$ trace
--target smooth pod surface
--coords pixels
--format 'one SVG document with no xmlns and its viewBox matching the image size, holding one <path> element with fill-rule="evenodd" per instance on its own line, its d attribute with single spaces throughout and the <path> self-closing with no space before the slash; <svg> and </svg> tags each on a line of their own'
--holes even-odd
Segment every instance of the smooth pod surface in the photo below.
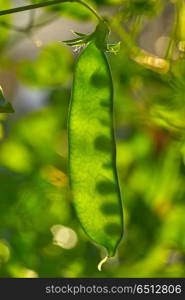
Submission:
<svg viewBox="0 0 185 300">
<path fill-rule="evenodd" d="M 92 41 L 82 52 L 77 61 L 74 76 L 73 87 L 69 115 L 68 131 L 69 135 L 69 173 L 74 205 L 80 222 L 85 231 L 94 242 L 105 247 L 108 252 L 108 256 L 113 256 L 121 239 L 123 231 L 123 214 L 122 205 L 116 167 L 116 151 L 113 127 L 113 87 L 111 74 L 106 56 L 103 52 L 97 48 Z"/>
</svg>

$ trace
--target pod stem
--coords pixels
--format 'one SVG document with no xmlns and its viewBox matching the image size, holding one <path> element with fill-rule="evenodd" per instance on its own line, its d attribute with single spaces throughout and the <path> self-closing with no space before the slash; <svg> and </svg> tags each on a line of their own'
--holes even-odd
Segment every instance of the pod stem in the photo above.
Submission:
<svg viewBox="0 0 185 300">
<path fill-rule="evenodd" d="M 99 271 L 102 271 L 102 267 L 104 263 L 106 263 L 109 258 L 110 257 L 106 256 L 99 262 L 97 267 Z"/>
</svg>

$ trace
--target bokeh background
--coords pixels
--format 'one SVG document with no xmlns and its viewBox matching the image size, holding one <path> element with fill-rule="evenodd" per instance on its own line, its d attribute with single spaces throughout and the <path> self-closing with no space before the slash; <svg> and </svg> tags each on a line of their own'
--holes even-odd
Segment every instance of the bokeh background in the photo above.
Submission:
<svg viewBox="0 0 185 300">
<path fill-rule="evenodd" d="M 76 56 L 80 50 L 65 46 L 62 41 L 74 37 L 72 30 L 88 33 L 94 29 L 96 21 L 88 11 L 78 4 L 69 3 L 35 11 L 18 13 L 14 15 L 0 17 L 0 83 L 6 97 L 12 104 L 15 110 L 14 114 L 0 114 L 0 277 L 185 277 L 185 142 L 184 138 L 185 122 L 185 62 L 176 49 L 173 59 L 171 71 L 165 75 L 161 75 L 138 64 L 130 58 L 126 42 L 121 40 L 116 30 L 111 33 L 110 42 L 121 42 L 121 49 L 117 55 L 108 54 L 113 76 L 115 93 L 114 102 L 114 113 L 117 148 L 117 163 L 124 207 L 125 231 L 123 240 L 116 256 L 105 265 L 102 272 L 97 271 L 97 264 L 104 255 L 104 251 L 89 241 L 79 224 L 72 206 L 72 199 L 68 182 L 67 157 L 67 119 L 71 85 Z M 133 0 L 96 0 L 88 2 L 94 5 L 107 19 L 121 11 L 123 19 L 121 24 L 139 47 L 157 56 L 164 57 L 173 23 L 174 7 L 173 1 Z M 0 10 L 41 1 L 0 0 Z"/>
</svg>

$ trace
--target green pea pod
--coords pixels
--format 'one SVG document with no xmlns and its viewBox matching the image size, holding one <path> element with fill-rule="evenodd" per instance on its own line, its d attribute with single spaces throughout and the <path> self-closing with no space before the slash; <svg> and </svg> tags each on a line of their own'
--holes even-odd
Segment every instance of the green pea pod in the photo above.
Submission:
<svg viewBox="0 0 185 300">
<path fill-rule="evenodd" d="M 107 249 L 109 257 L 114 256 L 118 245 L 122 237 L 123 227 L 123 213 L 119 186 L 116 168 L 116 152 L 113 125 L 113 88 L 112 79 L 107 59 L 103 51 L 97 48 L 94 42 L 91 42 L 82 52 L 78 59 L 75 70 L 72 95 L 70 107 L 68 128 L 69 136 L 69 166 L 70 182 L 73 195 L 73 202 L 80 222 L 87 235 L 96 243 L 103 246 Z"/>
</svg>

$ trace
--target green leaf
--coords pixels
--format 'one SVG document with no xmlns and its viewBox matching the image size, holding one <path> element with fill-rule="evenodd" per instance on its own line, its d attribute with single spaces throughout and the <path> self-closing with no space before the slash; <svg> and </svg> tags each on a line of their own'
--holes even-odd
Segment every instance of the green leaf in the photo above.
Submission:
<svg viewBox="0 0 185 300">
<path fill-rule="evenodd" d="M 74 31 L 72 32 L 78 36 L 83 37 L 87 35 L 85 34 L 80 32 Z"/>
<path fill-rule="evenodd" d="M 89 237 L 95 242 L 103 246 L 107 249 L 109 256 L 114 256 L 116 250 L 122 236 L 123 227 L 121 198 L 116 168 L 116 151 L 113 130 L 113 88 L 111 75 L 107 59 L 103 52 L 95 46 L 95 43 L 90 43 L 80 56 L 76 65 L 69 118 L 69 125 L 68 129 L 69 135 L 69 169 L 71 186 L 73 194 L 73 200 L 79 220 Z"/>
<path fill-rule="evenodd" d="M 8 102 L 7 101 L 4 97 L 3 92 L 1 86 L 0 89 L 0 113 L 13 113 L 14 111 L 14 110 L 11 104 Z"/>
<path fill-rule="evenodd" d="M 69 46 L 75 46 L 85 43 L 84 38 L 80 37 L 81 38 L 77 38 L 63 41 L 63 43 L 64 43 Z"/>
<path fill-rule="evenodd" d="M 108 52 L 115 54 L 117 54 L 120 50 L 121 42 L 119 42 L 115 44 L 108 44 L 107 47 Z"/>
<path fill-rule="evenodd" d="M 77 32 L 73 32 L 80 37 L 77 38 L 64 41 L 63 42 L 69 46 L 76 46 L 85 45 L 89 43 L 90 41 L 94 41 L 96 45 L 96 47 L 100 49 L 101 50 L 107 51 L 115 53 L 117 52 L 117 45 L 110 45 L 110 47 L 109 48 L 108 42 L 108 38 L 110 31 L 110 30 L 106 21 L 100 21 L 93 32 L 90 34 L 85 34 Z M 115 48 L 114 50 L 114 46 L 116 46 Z"/>
</svg>

